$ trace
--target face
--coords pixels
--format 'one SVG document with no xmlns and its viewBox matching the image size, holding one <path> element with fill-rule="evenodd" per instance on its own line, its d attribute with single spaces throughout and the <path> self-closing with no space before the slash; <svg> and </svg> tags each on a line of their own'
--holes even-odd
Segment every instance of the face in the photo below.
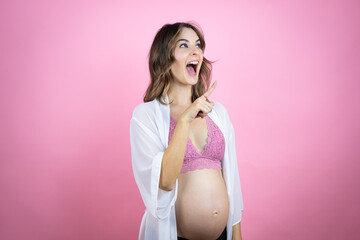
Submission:
<svg viewBox="0 0 360 240">
<path fill-rule="evenodd" d="M 174 52 L 173 53 L 175 60 L 171 67 L 171 71 L 174 78 L 173 80 L 179 83 L 187 85 L 194 85 L 197 83 L 200 69 L 203 61 L 203 52 L 202 52 L 200 40 L 198 36 L 195 31 L 190 28 L 184 27 L 181 32 L 177 40 Z"/>
</svg>

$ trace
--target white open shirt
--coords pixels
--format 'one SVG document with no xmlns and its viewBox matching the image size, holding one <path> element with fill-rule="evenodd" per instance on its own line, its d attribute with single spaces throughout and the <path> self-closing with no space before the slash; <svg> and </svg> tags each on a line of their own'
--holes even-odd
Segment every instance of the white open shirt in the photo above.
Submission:
<svg viewBox="0 0 360 240">
<path fill-rule="evenodd" d="M 142 103 L 135 107 L 130 122 L 130 137 L 132 164 L 135 180 L 146 208 L 144 215 L 142 219 L 139 234 L 139 240 L 177 240 L 177 232 L 175 212 L 175 202 L 177 197 L 178 185 L 178 178 L 172 191 L 166 191 L 159 188 L 160 171 L 164 152 L 168 146 L 168 141 L 170 122 L 170 106 L 161 104 L 157 99 L 150 102 Z M 224 106 L 214 100 L 215 105 L 212 110 L 208 115 L 220 129 L 225 139 L 225 151 L 222 166 L 223 175 L 226 185 L 229 201 L 229 217 L 227 223 L 227 240 L 231 240 L 232 236 L 232 226 L 240 222 L 243 208 L 243 203 L 237 162 L 234 130 L 229 118 L 227 111 Z M 166 102 L 168 102 L 168 96 L 166 95 Z"/>
</svg>

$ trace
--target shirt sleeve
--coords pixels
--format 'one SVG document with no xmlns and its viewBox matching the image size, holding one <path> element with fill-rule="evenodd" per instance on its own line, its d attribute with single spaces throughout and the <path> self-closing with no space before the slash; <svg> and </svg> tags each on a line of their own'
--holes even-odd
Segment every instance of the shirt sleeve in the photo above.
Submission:
<svg viewBox="0 0 360 240">
<path fill-rule="evenodd" d="M 177 184 L 176 184 L 172 191 L 166 191 L 159 188 L 160 173 L 161 169 L 163 155 L 165 150 L 165 146 L 161 142 L 157 129 L 156 124 L 148 119 L 137 119 L 134 115 L 130 121 L 130 139 L 132 164 L 135 180 L 146 208 L 156 219 L 163 219 L 169 216 L 171 208 L 175 203 Z"/>
<path fill-rule="evenodd" d="M 231 167 L 234 171 L 234 178 L 232 179 L 233 183 L 232 182 L 233 190 L 234 208 L 233 221 L 233 225 L 234 225 L 240 222 L 242 217 L 243 205 L 242 191 L 241 190 L 239 173 L 236 153 L 235 134 L 234 129 L 232 124 L 230 122 L 230 130 L 229 143 L 230 155 Z"/>
</svg>

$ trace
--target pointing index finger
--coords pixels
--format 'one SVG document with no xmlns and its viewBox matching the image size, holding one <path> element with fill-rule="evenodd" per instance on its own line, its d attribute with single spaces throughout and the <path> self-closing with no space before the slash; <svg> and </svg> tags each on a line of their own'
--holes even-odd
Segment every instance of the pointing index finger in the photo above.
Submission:
<svg viewBox="0 0 360 240">
<path fill-rule="evenodd" d="M 217 84 L 217 81 L 215 81 L 212 85 L 203 95 L 207 98 L 208 98 L 215 88 Z"/>
</svg>

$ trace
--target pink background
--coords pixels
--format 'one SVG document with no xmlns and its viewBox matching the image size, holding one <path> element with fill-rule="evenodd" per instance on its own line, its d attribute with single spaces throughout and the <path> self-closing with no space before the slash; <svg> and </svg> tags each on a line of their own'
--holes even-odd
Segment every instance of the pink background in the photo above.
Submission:
<svg viewBox="0 0 360 240">
<path fill-rule="evenodd" d="M 16 1 L 0 2 L 0 109 L 0 240 L 19 239 L 136 239 L 144 209 L 132 172 L 129 139 L 129 122 L 133 108 L 140 103 L 149 80 L 147 56 L 154 35 L 163 24 L 178 21 L 194 20 L 202 26 L 207 44 L 205 55 L 212 60 L 219 60 L 214 64 L 213 79 L 219 83 L 211 98 L 222 103 L 228 110 L 236 131 L 238 160 L 245 208 L 242 223 L 244 240 L 333 239 L 360 239 L 360 195 L 359 190 L 360 144 L 360 1 L 341 0 L 281 1 L 175 1 L 80 1 Z"/>
</svg>

